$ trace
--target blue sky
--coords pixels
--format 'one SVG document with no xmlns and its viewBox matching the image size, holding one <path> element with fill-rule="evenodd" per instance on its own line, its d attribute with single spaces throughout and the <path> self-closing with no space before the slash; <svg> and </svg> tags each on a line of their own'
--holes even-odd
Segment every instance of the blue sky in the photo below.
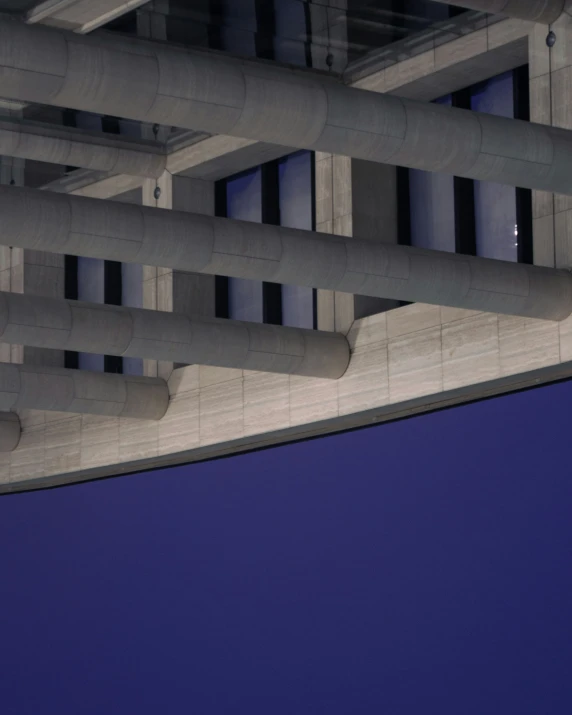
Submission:
<svg viewBox="0 0 572 715">
<path fill-rule="evenodd" d="M 0 498 L 0 712 L 4 715 L 94 715 L 175 713 L 273 715 L 339 714 L 430 715 L 561 715 L 572 711 L 572 486 L 569 443 L 572 383 L 564 383 L 387 425 L 228 459 L 61 489 Z"/>
</svg>

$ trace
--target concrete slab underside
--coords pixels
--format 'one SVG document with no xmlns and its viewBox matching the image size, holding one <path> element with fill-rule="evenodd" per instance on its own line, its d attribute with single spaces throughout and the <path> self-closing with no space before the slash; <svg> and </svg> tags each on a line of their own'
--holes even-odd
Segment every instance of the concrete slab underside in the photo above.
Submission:
<svg viewBox="0 0 572 715">
<path fill-rule="evenodd" d="M 356 321 L 347 335 L 352 347 L 352 360 L 347 374 L 338 381 L 265 374 L 232 369 L 191 366 L 175 370 L 169 382 L 171 398 L 166 416 L 159 422 L 142 424 L 140 420 L 68 415 L 30 411 L 21 413 L 23 432 L 19 447 L 12 453 L 0 455 L 0 493 L 47 487 L 196 461 L 376 423 L 572 376 L 572 319 L 556 323 L 417 304 Z"/>
</svg>

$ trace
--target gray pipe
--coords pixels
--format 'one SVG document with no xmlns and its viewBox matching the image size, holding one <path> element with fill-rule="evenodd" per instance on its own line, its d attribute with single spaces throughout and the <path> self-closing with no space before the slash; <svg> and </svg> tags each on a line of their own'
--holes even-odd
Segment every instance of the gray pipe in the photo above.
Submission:
<svg viewBox="0 0 572 715">
<path fill-rule="evenodd" d="M 349 364 L 349 344 L 343 335 L 295 328 L 217 319 L 196 319 L 174 313 L 57 299 L 21 294 L 0 292 L 0 341 L 37 347 L 72 350 L 110 355 L 119 355 L 192 364 L 199 364 L 336 379 L 342 376 Z"/>
<path fill-rule="evenodd" d="M 119 138 L 112 140 L 94 135 L 84 134 L 77 130 L 66 128 L 50 127 L 4 119 L 0 121 L 0 151 L 1 155 L 108 172 L 115 174 L 125 174 L 153 178 L 161 176 L 166 166 L 166 154 L 158 151 L 154 147 L 136 144 Z"/>
<path fill-rule="evenodd" d="M 382 227 L 378 242 L 240 221 L 9 186 L 0 187 L 0 243 L 24 248 L 165 267 L 188 271 L 306 286 L 364 295 L 554 320 L 562 320 L 572 313 L 572 277 L 567 271 L 382 243 Z"/>
<path fill-rule="evenodd" d="M 0 410 L 11 410 L 30 409 L 136 418 L 150 420 L 159 420 L 165 415 L 169 401 L 168 385 L 162 379 L 106 373 L 100 373 L 52 367 L 0 363 Z"/>
<path fill-rule="evenodd" d="M 572 133 L 568 130 L 356 89 L 323 75 L 237 59 L 209 52 L 102 33 L 84 36 L 52 28 L 26 25 L 15 19 L 0 19 L 0 67 L 3 95 L 17 100 L 72 108 L 288 146 L 324 151 L 379 162 L 572 195 Z"/>
<path fill-rule="evenodd" d="M 16 448 L 19 442 L 21 434 L 21 427 L 19 419 L 15 413 L 7 412 L 0 412 L 0 452 L 11 452 Z"/>
</svg>

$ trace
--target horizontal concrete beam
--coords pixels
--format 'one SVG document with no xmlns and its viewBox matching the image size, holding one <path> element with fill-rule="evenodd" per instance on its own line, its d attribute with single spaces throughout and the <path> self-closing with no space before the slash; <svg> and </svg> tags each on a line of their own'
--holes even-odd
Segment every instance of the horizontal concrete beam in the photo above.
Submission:
<svg viewBox="0 0 572 715">
<path fill-rule="evenodd" d="M 0 22 L 0 67 L 2 94 L 12 99 L 73 108 L 292 147 L 326 151 L 355 158 L 572 195 L 572 131 L 435 104 L 424 103 L 346 86 L 330 77 L 310 72 L 245 61 L 199 50 L 183 49 L 160 43 L 113 35 L 81 36 L 4 18 Z"/>
<path fill-rule="evenodd" d="M 16 448 L 20 440 L 21 432 L 21 427 L 19 419 L 15 413 L 7 412 L 0 412 L 0 452 L 11 452 Z"/>
<path fill-rule="evenodd" d="M 28 13 L 27 22 L 32 23 L 40 22 L 44 24 L 67 28 L 81 34 L 85 34 L 138 7 L 148 2 L 150 0 L 44 0 Z"/>
<path fill-rule="evenodd" d="M 106 373 L 100 373 L 60 368 L 0 363 L 0 410 L 11 410 L 30 409 L 137 418 L 147 420 L 159 420 L 165 415 L 169 401 L 168 385 L 162 379 Z"/>
<path fill-rule="evenodd" d="M 120 139 L 112 139 L 81 132 L 81 130 L 48 126 L 3 119 L 0 123 L 0 155 L 52 163 L 108 172 L 115 174 L 125 174 L 144 177 L 157 178 L 166 170 L 167 155 L 156 148 Z"/>
<path fill-rule="evenodd" d="M 349 365 L 349 345 L 344 335 L 288 327 L 205 318 L 197 319 L 178 314 L 141 309 L 88 303 L 21 294 L 0 292 L 0 341 L 38 347 L 134 357 L 182 363 L 208 365 L 336 379 L 343 375 Z"/>
<path fill-rule="evenodd" d="M 362 295 L 555 320 L 562 320 L 572 313 L 572 275 L 567 271 L 383 243 L 383 232 L 379 242 L 180 212 L 9 186 L 0 187 L 0 242 L 10 246 L 213 274 L 333 290 Z M 158 358 L 186 362 L 202 361 L 174 358 Z M 95 348 L 95 352 L 114 354 L 109 351 Z"/>
<path fill-rule="evenodd" d="M 443 4 L 448 4 L 488 13 L 504 15 L 514 18 L 548 24 L 555 22 L 564 10 L 566 0 L 438 0 Z"/>
</svg>

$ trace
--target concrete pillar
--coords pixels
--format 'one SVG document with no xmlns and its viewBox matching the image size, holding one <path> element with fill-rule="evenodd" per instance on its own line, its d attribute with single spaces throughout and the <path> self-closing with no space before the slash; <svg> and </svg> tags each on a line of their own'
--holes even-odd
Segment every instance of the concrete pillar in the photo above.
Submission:
<svg viewBox="0 0 572 715">
<path fill-rule="evenodd" d="M 394 244 L 398 243 L 397 206 L 397 180 L 395 167 L 319 152 L 316 156 L 316 230 L 321 232 Z M 397 301 L 325 290 L 319 290 L 317 295 L 318 329 L 347 332 L 354 320 L 396 307 Z M 383 234 L 378 230 L 383 226 Z"/>
<path fill-rule="evenodd" d="M 0 293 L 0 339 L 6 342 L 17 342 L 40 347 L 172 361 L 188 364 L 198 364 L 336 379 L 342 376 L 349 364 L 349 345 L 343 335 L 295 328 L 215 319 L 195 319 L 182 315 L 142 309 L 35 297 L 10 293 Z"/>
<path fill-rule="evenodd" d="M 174 312 L 192 316 L 215 317 L 215 276 L 193 273 L 164 267 L 144 266 L 144 307 L 169 312 Z M 144 206 L 215 215 L 214 182 L 175 175 L 166 171 L 154 180 L 149 179 L 144 182 L 142 196 Z M 169 0 L 155 0 L 137 11 L 137 32 L 140 37 L 167 42 L 167 18 L 170 8 Z M 146 375 L 157 375 L 167 379 L 176 365 L 172 362 L 145 360 L 144 371 Z M 144 125 L 142 134 L 147 137 L 152 129 L 151 125 Z M 202 11 L 196 4 L 190 12 L 194 15 Z M 207 41 L 207 24 L 205 24 L 205 41 Z M 196 38 L 195 46 L 201 41 Z"/>
<path fill-rule="evenodd" d="M 144 289 L 143 294 L 143 307 L 155 310 L 179 313 L 195 317 L 215 317 L 215 276 L 190 272 L 170 267 L 147 265 L 143 268 Z M 214 182 L 182 176 L 175 176 L 165 171 L 158 180 L 146 180 L 143 186 L 143 205 L 159 208 L 214 216 Z M 176 365 L 168 361 L 160 362 L 145 360 L 144 370 L 146 375 L 157 376 L 167 379 Z"/>
<path fill-rule="evenodd" d="M 440 2 L 482 12 L 504 15 L 515 18 L 542 23 L 553 23 L 562 13 L 567 0 L 439 0 Z"/>
<path fill-rule="evenodd" d="M 19 442 L 21 434 L 21 428 L 19 418 L 15 413 L 7 412 L 0 412 L 0 452 L 9 452 L 14 450 L 17 446 Z"/>
<path fill-rule="evenodd" d="M 534 25 L 529 37 L 530 114 L 533 121 L 568 130 L 572 129 L 572 16 L 566 13 L 550 26 L 538 24 Z M 572 265 L 572 196 L 542 191 L 533 191 L 533 224 L 534 262 L 540 265 L 569 269 Z M 547 47 L 546 38 L 550 28 L 555 32 L 556 42 L 552 48 Z"/>
<path fill-rule="evenodd" d="M 148 420 L 160 420 L 168 408 L 169 394 L 167 385 L 164 380 L 105 373 L 98 373 L 60 368 L 13 365 L 0 363 L 0 410 L 11 410 L 30 409 L 136 418 Z"/>
<path fill-rule="evenodd" d="M 481 258 L 287 228 L 158 209 L 16 187 L 0 187 L 0 235 L 11 245 L 113 260 L 293 285 L 299 285 L 375 297 L 426 303 L 555 320 L 563 319 L 572 312 L 572 277 L 568 272 Z M 84 351 L 112 354 L 99 346 Z M 156 313 L 167 320 L 167 313 Z M 163 355 L 159 359 L 171 359 Z"/>
<path fill-rule="evenodd" d="M 2 72 L 2 93 L 15 99 L 91 111 L 293 147 L 335 153 L 361 159 L 572 195 L 572 133 L 561 129 L 435 104 L 429 104 L 346 86 L 336 79 L 308 72 L 253 62 L 237 62 L 235 58 L 143 40 L 110 36 L 83 36 L 37 26 L 27 26 L 13 19 L 0 20 L 0 68 Z"/>
<path fill-rule="evenodd" d="M 158 177 L 163 173 L 166 163 L 166 155 L 153 147 L 138 146 L 133 142 L 118 139 L 110 140 L 100 137 L 83 135 L 80 131 L 68 128 L 50 127 L 15 121 L 0 120 L 0 154 L 7 156 L 103 171 L 111 173 L 150 177 Z"/>
</svg>

